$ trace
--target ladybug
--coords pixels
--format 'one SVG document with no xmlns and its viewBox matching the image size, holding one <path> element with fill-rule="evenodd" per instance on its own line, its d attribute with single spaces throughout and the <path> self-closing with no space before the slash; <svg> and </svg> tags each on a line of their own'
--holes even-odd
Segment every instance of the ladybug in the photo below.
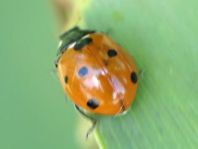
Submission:
<svg viewBox="0 0 198 149">
<path fill-rule="evenodd" d="M 109 37 L 106 34 L 89 30 L 82 30 L 75 26 L 74 28 L 65 33 L 60 36 L 60 44 L 58 50 L 57 59 L 55 64 L 60 81 L 65 92 L 70 98 L 75 105 L 78 111 L 87 117 L 89 117 L 85 112 L 103 115 L 116 115 L 124 113 L 127 111 L 134 100 L 136 93 L 138 85 L 138 71 L 135 63 L 132 57 L 121 47 Z"/>
</svg>

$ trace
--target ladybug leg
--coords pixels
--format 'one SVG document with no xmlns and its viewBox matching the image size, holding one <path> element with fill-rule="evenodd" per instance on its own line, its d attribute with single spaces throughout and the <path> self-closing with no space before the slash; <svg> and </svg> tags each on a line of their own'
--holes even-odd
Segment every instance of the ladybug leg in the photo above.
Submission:
<svg viewBox="0 0 198 149">
<path fill-rule="evenodd" d="M 145 71 L 143 70 L 139 70 L 138 73 L 139 78 L 143 78 L 144 76 Z"/>
<path fill-rule="evenodd" d="M 87 131 L 86 135 L 86 139 L 88 139 L 89 136 L 94 130 L 96 128 L 97 122 L 95 119 L 93 122 L 92 120 L 92 125 Z"/>
<path fill-rule="evenodd" d="M 75 107 L 84 117 L 88 119 L 92 122 L 92 126 L 88 129 L 86 135 L 86 139 L 88 139 L 89 135 L 93 132 L 97 124 L 97 120 L 96 120 L 90 116 L 88 115 L 81 109 L 76 105 L 75 106 Z"/>
</svg>

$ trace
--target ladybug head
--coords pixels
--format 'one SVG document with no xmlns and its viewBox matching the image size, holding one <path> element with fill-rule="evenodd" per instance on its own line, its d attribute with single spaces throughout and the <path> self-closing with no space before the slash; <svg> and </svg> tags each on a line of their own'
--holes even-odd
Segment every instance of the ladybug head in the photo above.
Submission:
<svg viewBox="0 0 198 149">
<path fill-rule="evenodd" d="M 66 51 L 66 50 L 70 44 L 79 40 L 84 36 L 88 34 L 94 33 L 96 31 L 88 30 L 82 30 L 78 27 L 77 26 L 73 28 L 66 32 L 61 35 L 60 36 L 60 44 L 58 48 L 58 52 L 57 55 L 59 56 Z"/>
</svg>

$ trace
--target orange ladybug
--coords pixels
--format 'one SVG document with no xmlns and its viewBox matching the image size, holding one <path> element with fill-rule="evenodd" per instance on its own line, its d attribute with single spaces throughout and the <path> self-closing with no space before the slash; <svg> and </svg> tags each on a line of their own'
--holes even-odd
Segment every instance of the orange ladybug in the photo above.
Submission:
<svg viewBox="0 0 198 149">
<path fill-rule="evenodd" d="M 75 104 L 77 109 L 84 115 L 86 115 L 84 111 L 97 114 L 106 115 L 115 115 L 123 113 L 127 111 L 134 100 L 136 93 L 138 85 L 138 72 L 137 68 L 133 59 L 129 54 L 125 53 L 124 49 L 121 47 L 105 34 L 103 33 L 87 30 L 82 30 L 75 26 L 74 28 L 60 36 L 60 45 L 58 51 L 58 57 L 55 64 L 57 68 L 58 76 L 59 74 L 60 81 L 66 94 L 68 94 L 73 103 Z"/>
</svg>

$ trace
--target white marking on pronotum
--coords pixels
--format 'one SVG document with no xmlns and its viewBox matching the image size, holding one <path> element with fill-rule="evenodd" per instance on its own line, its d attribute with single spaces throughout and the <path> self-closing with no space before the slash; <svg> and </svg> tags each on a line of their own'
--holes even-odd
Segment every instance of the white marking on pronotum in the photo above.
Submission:
<svg viewBox="0 0 198 149">
<path fill-rule="evenodd" d="M 62 44 L 62 41 L 63 40 L 59 41 L 58 47 L 59 49 Z"/>
<path fill-rule="evenodd" d="M 88 34 L 84 36 L 80 39 L 84 39 L 91 36 L 90 35 L 90 34 Z"/>
<path fill-rule="evenodd" d="M 76 43 L 77 42 L 74 42 L 68 45 L 68 49 L 71 48 L 73 48 Z"/>
</svg>

